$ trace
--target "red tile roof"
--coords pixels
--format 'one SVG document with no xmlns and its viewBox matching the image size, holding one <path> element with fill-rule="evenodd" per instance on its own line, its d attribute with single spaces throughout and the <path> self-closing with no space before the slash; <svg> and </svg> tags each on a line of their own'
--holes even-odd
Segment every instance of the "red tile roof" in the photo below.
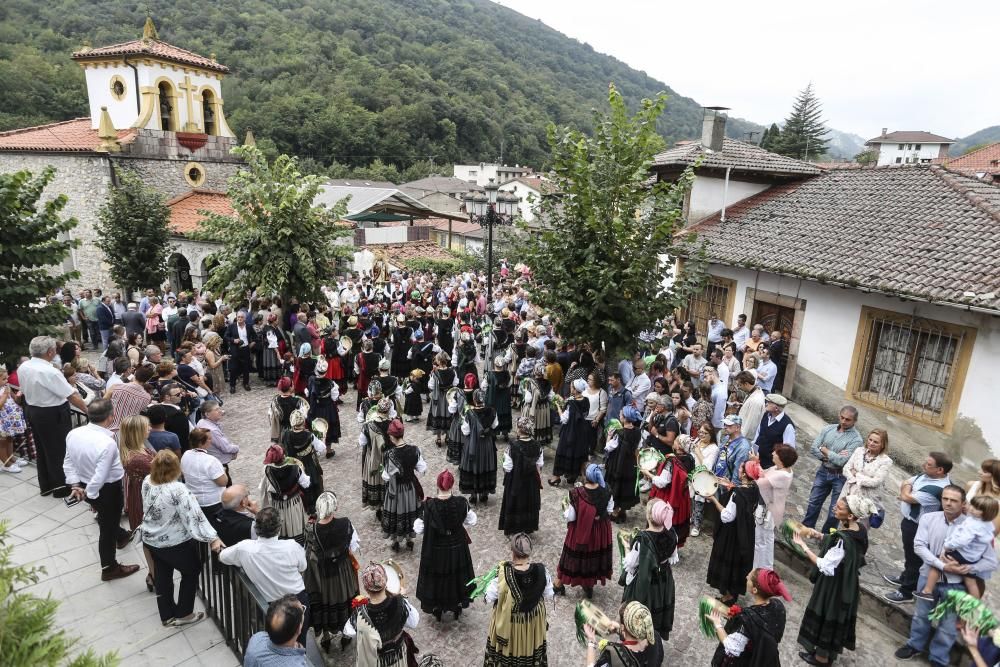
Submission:
<svg viewBox="0 0 1000 667">
<path fill-rule="evenodd" d="M 117 44 L 74 52 L 72 56 L 74 60 L 83 61 L 130 55 L 144 56 L 198 67 L 224 73 L 229 72 L 229 68 L 211 59 L 162 41 L 151 39 L 147 40 L 141 39 Z"/>
<path fill-rule="evenodd" d="M 1000 187 L 964 176 L 933 164 L 830 171 L 813 178 L 779 185 L 729 207 L 723 223 L 718 213 L 682 231 L 697 233 L 696 245 L 706 242 L 709 262 L 801 277 L 805 279 L 925 300 L 955 307 L 974 306 L 1000 315 L 1000 207 Z"/>
<path fill-rule="evenodd" d="M 476 223 L 457 221 L 451 222 L 451 230 L 453 234 L 461 235 L 465 236 L 481 230 L 481 226 Z M 434 228 L 447 232 L 449 228 L 449 224 L 448 220 L 438 219 L 434 219 Z"/>
<path fill-rule="evenodd" d="M 89 117 L 0 132 L 0 150 L 17 151 L 32 151 L 87 152 L 93 151 L 102 143 L 98 136 L 98 130 L 91 127 L 91 119 Z M 127 143 L 135 137 L 135 129 L 117 130 L 120 143 Z"/>
<path fill-rule="evenodd" d="M 392 265 L 405 269 L 409 260 L 426 258 L 427 259 L 447 260 L 454 259 L 454 256 L 442 247 L 432 241 L 415 241 L 406 243 L 392 244 L 371 244 L 363 246 L 372 252 L 383 251 Z"/>
<path fill-rule="evenodd" d="M 715 152 L 709 151 L 698 141 L 679 143 L 673 147 L 654 156 L 652 168 L 655 170 L 673 167 L 685 168 L 694 164 L 696 160 L 701 159 L 701 169 L 725 169 L 731 167 L 733 171 L 763 173 L 779 175 L 812 175 L 820 173 L 820 169 L 813 164 L 770 152 L 753 144 L 727 138 L 723 138 L 723 151 Z"/>
<path fill-rule="evenodd" d="M 223 192 L 199 189 L 193 190 L 173 198 L 166 202 L 171 214 L 169 224 L 171 231 L 175 234 L 183 235 L 197 230 L 205 216 L 198 211 L 203 210 L 227 216 L 234 212 L 227 194 Z"/>
<path fill-rule="evenodd" d="M 880 143 L 901 143 L 905 142 L 918 143 L 943 143 L 952 144 L 956 141 L 946 137 L 923 131 L 895 131 L 881 136 L 870 139 L 866 142 L 866 145 Z"/>
<path fill-rule="evenodd" d="M 1000 173 L 1000 142 L 996 142 L 958 157 L 940 159 L 938 162 L 945 165 L 948 169 L 961 172 L 968 175 L 974 175 L 978 173 L 984 173 L 995 174 Z"/>
</svg>

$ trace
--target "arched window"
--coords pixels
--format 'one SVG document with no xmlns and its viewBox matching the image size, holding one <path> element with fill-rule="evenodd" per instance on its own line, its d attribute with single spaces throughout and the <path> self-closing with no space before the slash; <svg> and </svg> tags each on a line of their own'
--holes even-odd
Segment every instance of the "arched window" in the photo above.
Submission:
<svg viewBox="0 0 1000 667">
<path fill-rule="evenodd" d="M 158 86 L 160 113 L 160 121 L 161 129 L 165 131 L 177 131 L 174 122 L 173 106 L 174 102 L 172 92 L 172 88 L 167 82 L 161 82 Z"/>
<path fill-rule="evenodd" d="M 207 90 L 202 93 L 202 109 L 204 125 L 204 132 L 209 135 L 216 135 L 217 133 L 214 106 L 214 96 L 211 90 Z"/>
</svg>

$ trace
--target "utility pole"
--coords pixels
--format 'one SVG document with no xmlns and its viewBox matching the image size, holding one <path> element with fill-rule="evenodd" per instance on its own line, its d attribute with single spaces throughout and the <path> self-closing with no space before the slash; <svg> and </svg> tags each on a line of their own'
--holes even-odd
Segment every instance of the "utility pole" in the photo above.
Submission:
<svg viewBox="0 0 1000 667">
<path fill-rule="evenodd" d="M 762 134 L 758 131 L 748 131 L 743 133 L 746 138 L 747 143 L 754 143 L 753 140 L 753 136 L 756 134 Z"/>
</svg>

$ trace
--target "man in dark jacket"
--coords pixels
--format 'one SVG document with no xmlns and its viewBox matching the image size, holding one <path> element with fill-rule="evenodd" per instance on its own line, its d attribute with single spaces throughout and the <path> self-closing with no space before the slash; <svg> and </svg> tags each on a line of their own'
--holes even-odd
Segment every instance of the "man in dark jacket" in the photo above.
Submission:
<svg viewBox="0 0 1000 667">
<path fill-rule="evenodd" d="M 138 305 L 132 302 L 127 305 L 127 310 L 122 316 L 122 320 L 126 330 L 127 336 L 134 334 L 139 334 L 140 338 L 143 334 L 145 329 L 145 318 L 143 314 L 138 311 Z"/>
<path fill-rule="evenodd" d="M 189 323 L 187 307 L 180 307 L 176 315 L 168 325 L 170 331 L 171 353 L 173 355 L 183 339 L 184 333 Z"/>
<path fill-rule="evenodd" d="M 234 545 L 243 540 L 255 538 L 254 517 L 259 509 L 259 505 L 250 498 L 246 487 L 241 484 L 235 484 L 223 492 L 221 500 L 222 509 L 210 518 L 210 522 L 216 530 L 223 543 L 229 546 Z"/>
<path fill-rule="evenodd" d="M 236 320 L 227 327 L 225 339 L 228 343 L 231 356 L 229 374 L 230 393 L 235 393 L 237 379 L 242 376 L 244 389 L 250 391 L 250 379 L 251 357 L 258 344 L 256 333 L 252 326 L 246 322 L 246 311 L 241 311 L 236 315 Z"/>
<path fill-rule="evenodd" d="M 107 349 L 108 344 L 111 337 L 112 329 L 114 325 L 114 311 L 111 304 L 111 296 L 104 296 L 101 301 L 96 310 L 96 317 L 100 336 L 102 343 L 102 349 Z"/>
</svg>

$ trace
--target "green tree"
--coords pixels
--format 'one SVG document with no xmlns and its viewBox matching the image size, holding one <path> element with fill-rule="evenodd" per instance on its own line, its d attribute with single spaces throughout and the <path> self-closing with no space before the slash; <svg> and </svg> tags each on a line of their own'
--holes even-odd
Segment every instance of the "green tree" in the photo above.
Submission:
<svg viewBox="0 0 1000 667">
<path fill-rule="evenodd" d="M 515 254 L 535 271 L 532 300 L 555 314 L 561 333 L 576 340 L 606 345 L 610 354 L 624 353 L 634 347 L 637 335 L 674 306 L 682 304 L 705 271 L 701 253 L 695 253 L 685 272 L 685 280 L 665 288 L 663 278 L 674 255 L 675 233 L 682 227 L 682 202 L 693 180 L 693 169 L 688 169 L 675 184 L 660 182 L 648 186 L 649 169 L 658 141 L 655 124 L 665 107 L 666 95 L 662 93 L 654 100 L 644 99 L 636 113 L 631 115 L 622 96 L 612 84 L 609 90 L 610 113 L 594 112 L 594 136 L 590 138 L 577 129 L 549 127 L 549 141 L 552 154 L 553 187 L 561 196 L 542 198 L 539 214 L 546 227 L 538 234 L 523 234 Z"/>
<path fill-rule="evenodd" d="M 825 127 L 822 118 L 822 106 L 810 83 L 798 95 L 793 105 L 791 113 L 785 121 L 779 140 L 772 150 L 781 154 L 801 160 L 815 159 L 824 154 L 830 141 L 829 132 Z"/>
<path fill-rule="evenodd" d="M 144 183 L 138 175 L 126 169 L 117 171 L 118 185 L 112 189 L 99 212 L 96 227 L 97 245 L 103 252 L 110 267 L 110 276 L 130 295 L 137 290 L 159 287 L 165 281 L 167 273 L 167 261 L 174 248 L 170 241 L 169 221 L 170 213 L 161 194 Z"/>
<path fill-rule="evenodd" d="M 346 203 L 341 201 L 331 209 L 313 203 L 324 180 L 316 175 L 305 176 L 299 171 L 296 158 L 281 154 L 270 164 L 256 147 L 241 146 L 233 149 L 233 154 L 243 159 L 248 165 L 229 180 L 228 192 L 234 211 L 231 217 L 207 212 L 196 238 L 221 242 L 224 247 L 212 256 L 217 262 L 205 286 L 214 293 L 243 295 L 255 291 L 261 294 L 314 299 L 321 297 L 320 287 L 335 271 L 336 259 L 350 255 L 350 247 L 336 244 L 337 240 L 353 233 L 349 227 L 336 224 L 346 211 Z"/>
<path fill-rule="evenodd" d="M 34 336 L 57 333 L 68 315 L 61 304 L 45 304 L 45 297 L 79 275 L 75 272 L 64 272 L 58 268 L 78 241 L 68 239 L 68 232 L 78 224 L 76 218 L 62 218 L 60 214 L 68 199 L 63 194 L 40 204 L 43 191 L 53 178 L 55 169 L 49 167 L 36 176 L 26 171 L 0 175 L 0 362 L 12 366 L 28 349 L 28 344 Z"/>
<path fill-rule="evenodd" d="M 764 135 L 761 140 L 760 146 L 765 149 L 770 151 L 774 151 L 775 147 L 781 140 L 781 130 L 775 122 L 770 127 L 766 129 Z"/>
<path fill-rule="evenodd" d="M 878 159 L 878 150 L 866 149 L 854 156 L 854 161 L 863 166 L 870 166 L 876 164 Z"/>
<path fill-rule="evenodd" d="M 3 665 L 10 667 L 55 667 L 62 664 L 71 667 L 109 667 L 119 662 L 113 653 L 98 657 L 91 648 L 76 657 L 69 658 L 70 651 L 76 642 L 62 630 L 55 629 L 55 615 L 59 602 L 51 597 L 41 598 L 21 590 L 26 586 L 37 583 L 44 568 L 18 566 L 11 560 L 12 546 L 7 543 L 7 522 L 0 522 L 0 618 L 0 653 L 3 657 Z"/>
</svg>

